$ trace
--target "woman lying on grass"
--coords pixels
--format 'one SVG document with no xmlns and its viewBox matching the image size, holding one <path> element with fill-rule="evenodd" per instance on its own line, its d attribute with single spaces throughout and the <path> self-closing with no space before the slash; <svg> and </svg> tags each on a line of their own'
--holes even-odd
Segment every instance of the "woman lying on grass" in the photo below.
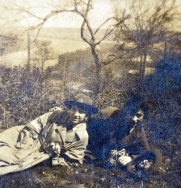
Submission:
<svg viewBox="0 0 181 188">
<path fill-rule="evenodd" d="M 6 174 L 11 172 L 15 172 L 23 170 L 33 166 L 47 159 L 52 158 L 52 165 L 58 165 L 70 167 L 73 166 L 78 166 L 82 164 L 84 156 L 84 152 L 88 143 L 88 134 L 86 130 L 86 124 L 88 116 L 97 113 L 97 108 L 92 105 L 92 101 L 88 96 L 81 94 L 76 96 L 74 101 L 65 101 L 64 104 L 69 109 L 65 110 L 60 110 L 52 112 L 49 112 L 37 118 L 32 121 L 27 125 L 23 126 L 16 126 L 6 130 L 0 133 L 0 175 Z"/>
</svg>

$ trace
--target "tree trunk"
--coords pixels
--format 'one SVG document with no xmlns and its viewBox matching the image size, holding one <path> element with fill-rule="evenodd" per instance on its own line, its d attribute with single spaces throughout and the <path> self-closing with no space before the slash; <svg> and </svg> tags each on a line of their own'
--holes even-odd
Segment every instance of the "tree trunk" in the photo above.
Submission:
<svg viewBox="0 0 181 188">
<path fill-rule="evenodd" d="M 30 66 L 31 56 L 30 52 L 31 53 L 30 39 L 30 36 L 28 32 L 27 35 L 27 74 L 29 74 L 30 70 Z"/>
<path fill-rule="evenodd" d="M 147 55 L 146 51 L 144 54 L 143 65 L 142 75 L 142 79 L 144 79 L 145 75 L 146 63 Z"/>
<path fill-rule="evenodd" d="M 164 46 L 163 58 L 165 63 L 166 63 L 167 59 L 167 45 L 166 40 Z"/>
<path fill-rule="evenodd" d="M 96 46 L 95 45 L 91 45 L 91 50 L 93 57 L 96 67 L 96 81 L 95 85 L 96 83 L 95 92 L 97 94 L 100 92 L 101 88 L 100 89 L 101 85 L 101 78 L 100 74 L 101 70 L 101 66 L 99 60 L 98 54 L 96 52 L 95 48 Z"/>
<path fill-rule="evenodd" d="M 141 82 L 142 79 L 142 61 L 143 63 L 142 58 L 142 51 L 140 50 L 138 50 L 138 56 L 140 59 L 140 63 L 139 74 L 139 78 Z"/>
<path fill-rule="evenodd" d="M 143 81 L 145 74 L 146 63 L 147 53 L 145 52 L 140 52 L 140 81 Z"/>
</svg>

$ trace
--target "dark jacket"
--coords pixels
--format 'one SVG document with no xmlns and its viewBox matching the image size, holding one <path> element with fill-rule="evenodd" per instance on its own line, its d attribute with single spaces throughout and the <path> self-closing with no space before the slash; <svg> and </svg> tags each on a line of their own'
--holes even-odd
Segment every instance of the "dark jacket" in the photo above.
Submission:
<svg viewBox="0 0 181 188">
<path fill-rule="evenodd" d="M 108 158 L 109 156 L 109 152 L 113 149 L 121 150 L 121 149 L 125 148 L 130 155 L 138 155 L 146 149 L 150 148 L 149 147 L 146 135 L 144 129 L 143 125 L 139 122 L 138 124 L 130 134 L 131 127 L 132 129 L 133 127 L 133 121 L 125 122 L 121 112 L 116 108 L 106 108 L 106 110 L 102 109 L 101 114 L 98 118 L 93 118 L 89 121 L 87 130 L 89 135 L 89 142 L 87 148 L 91 151 L 93 156 L 98 160 L 104 160 Z"/>
<path fill-rule="evenodd" d="M 130 124 L 124 125 L 120 125 L 116 127 L 113 135 L 112 138 L 114 140 L 112 146 L 113 149 L 121 150 L 121 149 L 125 148 L 128 154 L 133 155 L 138 155 L 142 152 L 147 149 L 149 149 L 149 146 L 145 132 L 143 124 L 140 122 L 135 125 L 130 125 L 134 123 L 132 122 L 128 123 Z M 132 132 L 131 130 L 132 128 Z"/>
</svg>

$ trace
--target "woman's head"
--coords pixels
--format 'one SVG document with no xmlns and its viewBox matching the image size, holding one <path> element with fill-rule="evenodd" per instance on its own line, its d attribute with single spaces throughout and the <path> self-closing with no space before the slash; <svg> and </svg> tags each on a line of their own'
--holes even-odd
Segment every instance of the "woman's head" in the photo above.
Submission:
<svg viewBox="0 0 181 188">
<path fill-rule="evenodd" d="M 140 109 L 139 109 L 132 118 L 132 119 L 136 124 L 139 120 L 139 122 L 142 122 L 144 117 L 144 112 Z"/>
<path fill-rule="evenodd" d="M 85 110 L 82 108 L 76 106 L 72 106 L 70 110 L 69 111 L 70 115 L 70 119 L 73 125 L 74 124 L 78 124 L 82 122 L 86 119 L 87 115 Z"/>
<path fill-rule="evenodd" d="M 75 96 L 74 100 L 70 101 L 66 101 L 64 102 L 65 106 L 69 108 L 70 118 L 70 119 L 73 124 L 77 124 L 83 122 L 86 118 L 92 114 L 96 114 L 98 111 L 98 109 L 96 107 L 92 106 L 92 100 L 87 95 L 83 94 L 79 94 Z"/>
<path fill-rule="evenodd" d="M 139 96 L 137 95 L 133 97 L 125 104 L 124 109 L 124 116 L 129 119 L 130 118 L 136 122 L 139 121 L 143 121 L 144 118 L 148 116 L 148 111 L 147 107 L 144 102 L 142 98 Z"/>
</svg>

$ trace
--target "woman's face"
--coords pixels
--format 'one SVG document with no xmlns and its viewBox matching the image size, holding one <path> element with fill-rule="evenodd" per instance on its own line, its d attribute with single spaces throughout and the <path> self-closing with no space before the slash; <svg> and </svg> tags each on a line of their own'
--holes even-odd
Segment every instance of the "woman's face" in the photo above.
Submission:
<svg viewBox="0 0 181 188">
<path fill-rule="evenodd" d="M 74 106 L 70 109 L 69 114 L 70 112 L 70 119 L 73 125 L 75 125 L 81 123 L 86 117 L 86 112 L 82 109 L 75 106 Z"/>
<path fill-rule="evenodd" d="M 144 114 L 142 110 L 138 110 L 136 114 L 132 117 L 132 119 L 136 124 L 138 121 L 142 122 L 144 117 Z"/>
</svg>

